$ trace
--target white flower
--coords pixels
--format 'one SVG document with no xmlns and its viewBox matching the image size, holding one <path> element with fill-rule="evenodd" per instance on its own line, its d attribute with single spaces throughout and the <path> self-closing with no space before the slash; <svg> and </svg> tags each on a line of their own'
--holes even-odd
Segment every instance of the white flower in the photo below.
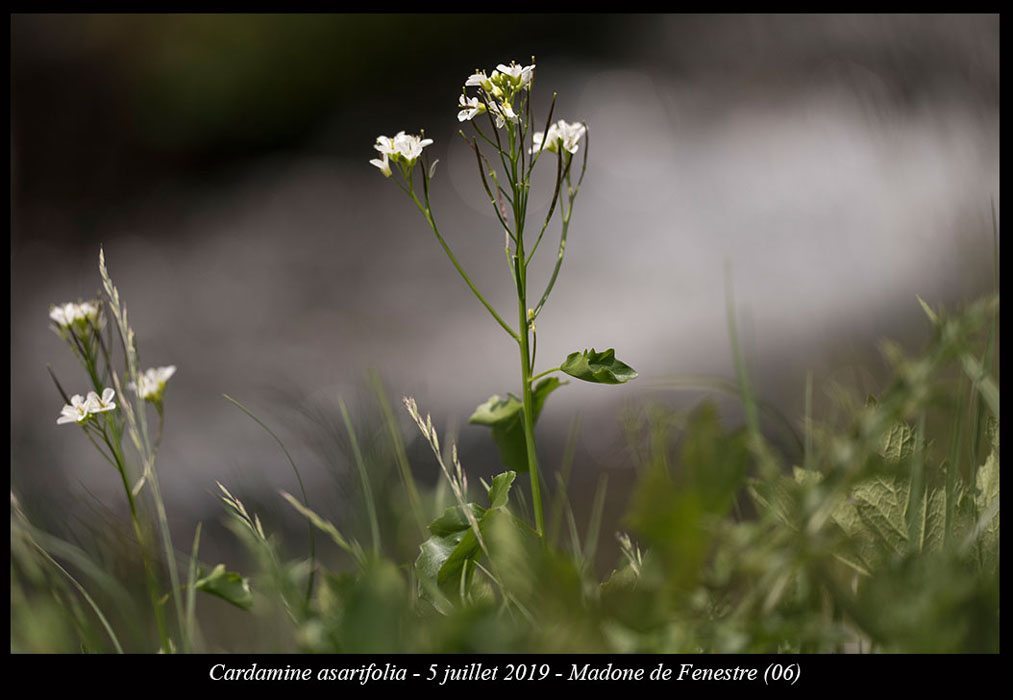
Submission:
<svg viewBox="0 0 1013 700">
<path fill-rule="evenodd" d="M 391 175 L 391 170 L 389 164 L 389 158 L 387 153 L 382 154 L 382 159 L 371 159 L 369 162 L 380 169 L 384 176 L 389 178 Z"/>
<path fill-rule="evenodd" d="M 391 176 L 389 161 L 391 158 L 396 162 L 400 162 L 412 166 L 421 154 L 424 147 L 433 143 L 433 139 L 423 139 L 419 136 L 409 135 L 400 130 L 394 137 L 378 136 L 374 148 L 383 155 L 383 159 L 374 159 L 369 162 L 379 168 L 387 178 Z"/>
<path fill-rule="evenodd" d="M 390 156 L 395 155 L 396 151 L 394 144 L 395 136 L 394 138 L 383 136 L 382 135 L 377 137 L 374 148 L 382 154 L 386 156 Z M 405 132 L 401 132 L 397 135 L 400 136 Z"/>
<path fill-rule="evenodd" d="M 528 87 L 532 81 L 535 65 L 521 66 L 511 61 L 510 67 L 500 63 L 496 69 L 503 75 L 508 77 L 515 87 L 519 89 Z"/>
<path fill-rule="evenodd" d="M 156 402 L 160 401 L 166 384 L 176 370 L 176 366 L 166 366 L 168 367 L 150 368 L 138 377 L 138 381 L 136 385 L 132 382 L 128 384 L 128 388 L 134 390 L 138 395 L 142 399 Z"/>
<path fill-rule="evenodd" d="M 535 132 L 532 137 L 532 147 L 529 152 L 536 155 L 543 147 L 544 138 L 544 149 L 553 152 L 558 152 L 559 144 L 567 151 L 575 155 L 579 148 L 578 142 L 586 132 L 586 127 L 581 123 L 568 123 L 563 119 L 549 126 L 547 136 L 541 132 Z"/>
<path fill-rule="evenodd" d="M 99 315 L 99 307 L 97 302 L 90 301 L 78 303 L 69 302 L 65 304 L 51 306 L 49 317 L 61 328 L 68 328 L 76 324 L 84 325 L 90 322 L 97 322 Z"/>
<path fill-rule="evenodd" d="M 94 390 L 88 394 L 86 402 L 86 407 L 89 413 L 94 414 L 114 410 L 117 405 L 112 401 L 115 396 L 115 391 L 111 388 L 106 387 L 103 392 L 100 398 Z"/>
<path fill-rule="evenodd" d="M 489 80 L 484 71 L 477 71 L 467 79 L 465 83 L 465 87 L 474 86 L 480 87 L 484 89 L 489 90 L 491 87 Z"/>
<path fill-rule="evenodd" d="M 78 394 L 71 397 L 71 405 L 65 405 L 61 411 L 61 415 L 57 420 L 57 424 L 74 423 L 82 424 L 89 419 L 90 415 L 88 404 L 82 396 Z"/>
<path fill-rule="evenodd" d="M 489 111 L 495 116 L 497 128 L 502 128 L 506 121 L 518 122 L 518 115 L 513 111 L 511 103 L 505 102 L 498 103 L 493 102 L 489 104 Z"/>
<path fill-rule="evenodd" d="M 486 105 L 480 101 L 477 97 L 468 98 L 462 94 L 459 101 L 459 106 L 462 108 L 458 115 L 458 119 L 462 122 L 466 120 L 470 120 L 477 115 L 486 112 Z"/>
<path fill-rule="evenodd" d="M 413 135 L 408 135 L 402 131 L 397 134 L 394 138 L 395 155 L 401 158 L 409 165 L 413 165 L 421 154 L 424 147 L 433 143 L 433 139 L 423 139 L 419 136 Z"/>
</svg>

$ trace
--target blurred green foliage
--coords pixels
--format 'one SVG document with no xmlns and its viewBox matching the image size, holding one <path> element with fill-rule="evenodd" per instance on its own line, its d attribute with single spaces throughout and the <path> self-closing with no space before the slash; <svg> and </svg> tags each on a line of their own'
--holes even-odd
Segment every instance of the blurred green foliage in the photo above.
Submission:
<svg viewBox="0 0 1013 700">
<path fill-rule="evenodd" d="M 642 410 L 635 426 L 638 477 L 624 523 L 631 534 L 619 533 L 622 558 L 603 582 L 591 567 L 601 515 L 599 502 L 582 538 L 569 505 L 564 502 L 569 538 L 540 539 L 527 524 L 512 471 L 495 477 L 477 502 L 449 506 L 428 490 L 420 501 L 432 520 L 423 536 L 413 527 L 408 497 L 388 498 L 406 487 L 389 478 L 380 493 L 384 527 L 402 533 L 377 554 L 300 505 L 299 510 L 349 555 L 341 570 L 321 570 L 308 597 L 309 559 L 285 557 L 281 543 L 230 493 L 226 499 L 233 530 L 253 555 L 251 614 L 270 641 L 251 639 L 233 651 L 382 652 L 999 652 L 999 517 L 998 296 L 977 302 L 958 314 L 928 309 L 935 336 L 924 352 L 910 357 L 892 345 L 885 348 L 894 378 L 877 396 L 858 401 L 833 426 L 806 415 L 803 465 L 787 462 L 753 425 L 728 431 L 714 405 L 706 401 L 686 416 L 653 406 Z M 42 542 L 22 512 L 12 506 L 12 651 L 111 651 L 110 643 L 80 595 L 32 542 Z M 61 558 L 103 602 L 116 598 L 98 574 L 64 547 Z M 366 463 L 390 461 L 396 449 L 367 442 Z M 414 531 L 415 553 L 409 555 L 402 543 Z M 362 533 L 361 523 L 338 523 Z"/>
</svg>

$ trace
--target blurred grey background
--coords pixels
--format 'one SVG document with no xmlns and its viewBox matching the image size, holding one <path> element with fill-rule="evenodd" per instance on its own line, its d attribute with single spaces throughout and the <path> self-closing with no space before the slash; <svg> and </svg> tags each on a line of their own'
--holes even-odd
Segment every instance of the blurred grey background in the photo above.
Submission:
<svg viewBox="0 0 1013 700">
<path fill-rule="evenodd" d="M 96 296 L 99 245 L 131 314 L 144 366 L 177 365 L 167 392 L 167 426 L 158 466 L 172 519 L 185 544 L 197 520 L 221 520 L 213 482 L 222 481 L 244 496 L 258 492 L 275 512 L 287 509 L 272 492 L 296 489 L 290 470 L 271 439 L 220 395 L 225 392 L 243 401 L 285 439 L 311 487 L 313 506 L 340 522 L 345 495 L 333 476 L 354 469 L 343 457 L 334 401 L 344 396 L 365 439 L 375 431 L 363 372 L 375 367 L 394 399 L 408 393 L 461 440 L 464 465 L 475 477 L 496 471 L 496 453 L 485 429 L 465 423 L 472 409 L 492 394 L 519 390 L 516 348 L 467 290 L 410 201 L 368 163 L 376 135 L 424 129 L 440 162 L 432 190 L 437 220 L 458 256 L 490 300 L 513 318 L 502 236 L 477 182 L 473 157 L 457 135 L 456 100 L 472 70 L 536 56 L 535 106 L 541 117 L 557 91 L 556 118 L 587 121 L 591 131 L 589 168 L 557 288 L 538 322 L 538 367 L 551 367 L 575 349 L 613 347 L 641 376 L 622 388 L 573 384 L 552 396 L 539 425 L 540 452 L 550 470 L 559 463 L 571 419 L 582 415 L 574 488 L 626 467 L 621 411 L 650 399 L 687 406 L 701 397 L 664 389 L 666 381 L 692 373 L 733 377 L 726 311 L 726 281 L 731 278 L 741 338 L 758 392 L 796 422 L 801 414 L 805 372 L 875 392 L 883 368 L 875 343 L 886 335 L 916 349 L 928 331 L 915 297 L 951 305 L 991 289 L 994 263 L 991 203 L 999 188 L 999 16 L 308 15 L 16 15 L 12 18 L 11 487 L 53 529 L 97 508 L 126 512 L 117 478 L 74 427 L 55 425 L 62 403 L 44 369 L 50 362 L 69 391 L 85 391 L 85 378 L 48 325 L 49 304 Z M 421 481 L 434 484 L 438 467 L 417 443 L 411 451 Z M 550 271 L 558 229 L 551 228 L 532 285 Z M 551 173 L 544 172 L 544 189 L 531 197 L 535 213 L 547 207 Z M 623 510 L 621 485 L 610 503 L 610 518 Z M 396 405 L 410 439 L 414 428 Z"/>
</svg>

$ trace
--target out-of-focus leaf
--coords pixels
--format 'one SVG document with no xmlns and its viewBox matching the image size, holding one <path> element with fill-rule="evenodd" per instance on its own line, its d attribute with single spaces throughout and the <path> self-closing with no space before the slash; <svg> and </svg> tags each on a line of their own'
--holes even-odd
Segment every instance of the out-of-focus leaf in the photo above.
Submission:
<svg viewBox="0 0 1013 700">
<path fill-rule="evenodd" d="M 440 517 L 432 521 L 428 527 L 431 534 L 440 537 L 452 536 L 470 528 L 470 521 L 466 513 L 461 506 L 454 506 L 446 509 Z M 468 504 L 474 518 L 479 521 L 485 512 L 483 508 L 475 504 Z"/>
<path fill-rule="evenodd" d="M 916 432 L 913 427 L 904 423 L 896 423 L 885 433 L 879 450 L 881 455 L 889 462 L 895 463 L 908 458 L 913 454 L 916 446 Z"/>
<path fill-rule="evenodd" d="M 834 510 L 833 517 L 846 534 L 854 540 L 858 551 L 867 569 L 875 567 L 890 556 L 903 554 L 907 547 L 907 530 L 905 513 L 908 497 L 908 485 L 893 477 L 874 477 L 857 485 L 849 498 L 844 501 Z"/>
<path fill-rule="evenodd" d="M 614 384 L 620 384 L 634 379 L 639 375 L 633 368 L 615 358 L 615 350 L 611 348 L 602 352 L 598 352 L 593 349 L 570 353 L 561 366 L 562 371 L 579 379 L 593 383 Z"/>
<path fill-rule="evenodd" d="M 989 456 L 977 471 L 976 478 L 976 488 L 974 500 L 977 511 L 984 522 L 979 522 L 981 545 L 986 570 L 992 571 L 999 564 L 999 528 L 1000 524 L 999 509 L 999 425 L 997 421 L 992 425 L 992 450 Z"/>
<path fill-rule="evenodd" d="M 629 519 L 630 526 L 640 534 L 668 572 L 668 585 L 684 592 L 690 590 L 702 574 L 714 532 L 713 525 L 730 507 L 735 492 L 742 482 L 748 458 L 743 432 L 728 434 L 722 430 L 716 409 L 711 404 L 705 404 L 690 416 L 676 479 L 669 473 L 665 453 L 652 454 L 635 491 Z"/>
<path fill-rule="evenodd" d="M 950 549 L 937 552 L 914 552 L 885 562 L 858 591 L 858 616 L 866 630 L 886 651 L 906 653 L 997 653 L 999 649 L 999 596 L 998 577 L 981 575 L 976 563 Z"/>
<path fill-rule="evenodd" d="M 469 423 L 495 427 L 504 425 L 515 418 L 523 409 L 523 405 L 520 399 L 511 393 L 504 399 L 495 394 L 484 403 L 478 406 L 469 419 Z"/>
<path fill-rule="evenodd" d="M 195 583 L 195 589 L 217 596 L 244 610 L 248 610 L 252 607 L 253 599 L 248 581 L 238 573 L 227 571 L 224 564 L 219 564 L 208 574 L 198 579 Z"/>
<path fill-rule="evenodd" d="M 507 471 L 494 477 L 492 484 L 488 492 L 488 496 L 490 503 L 490 508 L 497 508 L 505 506 L 507 504 L 511 487 L 516 477 L 516 472 L 512 471 Z"/>
<path fill-rule="evenodd" d="M 422 543 L 415 565 L 418 576 L 447 594 L 452 600 L 457 598 L 462 571 L 467 581 L 472 573 L 472 562 L 481 552 L 466 513 L 460 505 L 448 509 L 428 526 L 432 536 Z M 442 612 L 447 613 L 442 601 L 430 594 L 424 584 L 420 593 Z M 480 523 L 488 511 L 474 504 L 467 504 L 476 521 Z"/>
</svg>

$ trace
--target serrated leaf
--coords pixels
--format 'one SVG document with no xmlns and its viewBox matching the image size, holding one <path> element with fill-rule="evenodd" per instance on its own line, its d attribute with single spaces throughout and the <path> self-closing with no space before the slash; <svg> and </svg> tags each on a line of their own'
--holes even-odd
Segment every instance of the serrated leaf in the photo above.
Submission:
<svg viewBox="0 0 1013 700">
<path fill-rule="evenodd" d="M 602 352 L 598 352 L 593 349 L 571 353 L 562 364 L 560 369 L 564 372 L 579 379 L 593 383 L 614 384 L 620 384 L 634 379 L 639 375 L 633 368 L 615 358 L 615 350 L 611 348 Z"/>
<path fill-rule="evenodd" d="M 771 480 L 752 479 L 746 485 L 747 491 L 760 512 L 766 512 L 775 515 L 780 522 L 797 528 L 798 520 L 793 493 L 797 487 L 786 476 Z M 796 480 L 798 477 L 797 472 L 806 471 L 796 468 Z"/>
<path fill-rule="evenodd" d="M 511 487 L 516 477 L 516 471 L 507 471 L 494 477 L 491 487 L 489 488 L 488 495 L 490 503 L 490 508 L 497 508 L 505 506 L 507 504 Z"/>
<path fill-rule="evenodd" d="M 922 533 L 922 550 L 938 551 L 944 546 L 946 534 L 946 492 L 944 488 L 936 488 L 928 491 L 923 505 L 924 511 Z"/>
<path fill-rule="evenodd" d="M 853 539 L 858 554 L 868 570 L 875 567 L 891 556 L 902 554 L 907 549 L 907 529 L 905 513 L 908 497 L 908 484 L 892 477 L 876 477 L 860 483 L 853 490 L 849 498 L 841 502 L 834 511 L 833 518 L 846 534 Z"/>
<path fill-rule="evenodd" d="M 896 423 L 884 434 L 879 451 L 883 458 L 889 462 L 895 463 L 908 458 L 913 454 L 917 444 L 915 428 L 904 423 Z"/>
<path fill-rule="evenodd" d="M 505 400 L 495 395 L 478 407 L 469 419 L 470 423 L 489 426 L 492 430 L 493 438 L 499 448 L 502 465 L 520 472 L 527 472 L 528 468 L 527 452 L 523 421 L 523 405 L 521 400 L 513 394 L 509 394 Z M 537 422 L 548 395 L 564 383 L 554 376 L 539 381 L 532 390 L 532 397 L 534 422 Z"/>
<path fill-rule="evenodd" d="M 977 471 L 974 501 L 980 520 L 978 526 L 980 530 L 981 544 L 987 570 L 999 564 L 999 528 L 1000 524 L 999 509 L 999 426 L 997 420 L 993 425 L 992 451 L 986 460 Z"/>
<path fill-rule="evenodd" d="M 251 610 L 253 600 L 248 581 L 238 573 L 227 571 L 224 564 L 218 564 L 210 573 L 197 580 L 194 585 L 197 590 L 216 596 L 244 610 Z"/>
</svg>

